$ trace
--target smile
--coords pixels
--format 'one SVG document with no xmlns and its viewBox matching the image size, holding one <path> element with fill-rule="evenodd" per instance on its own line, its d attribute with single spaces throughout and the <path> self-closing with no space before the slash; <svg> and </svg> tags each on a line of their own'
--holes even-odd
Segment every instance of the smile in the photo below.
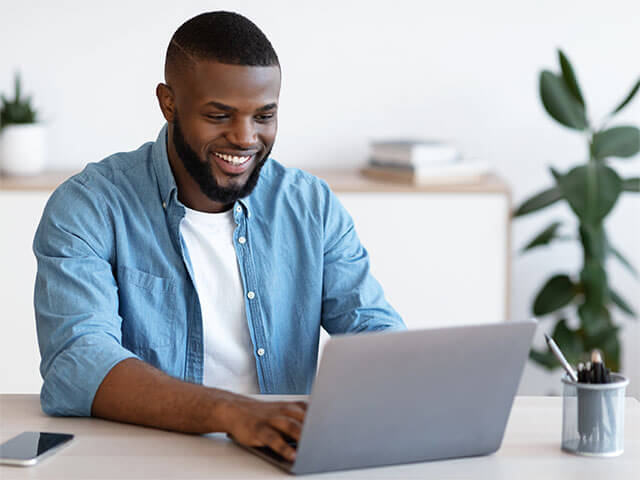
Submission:
<svg viewBox="0 0 640 480">
<path fill-rule="evenodd" d="M 224 154 L 222 153 L 214 152 L 215 155 L 230 164 L 236 166 L 241 165 L 245 163 L 251 159 L 252 155 L 246 156 L 236 156 Z"/>
</svg>

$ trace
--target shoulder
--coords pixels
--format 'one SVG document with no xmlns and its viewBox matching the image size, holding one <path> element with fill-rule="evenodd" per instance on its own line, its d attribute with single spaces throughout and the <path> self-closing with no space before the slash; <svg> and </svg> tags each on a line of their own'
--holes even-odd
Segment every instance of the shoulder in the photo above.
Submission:
<svg viewBox="0 0 640 480">
<path fill-rule="evenodd" d="M 261 176 L 264 183 L 264 190 L 268 192 L 283 194 L 299 194 L 302 198 L 313 199 L 317 199 L 321 198 L 327 200 L 331 194 L 331 190 L 326 182 L 312 174 L 298 168 L 286 167 L 272 158 L 267 163 L 264 167 Z"/>
<path fill-rule="evenodd" d="M 120 188 L 122 184 L 129 183 L 137 177 L 138 171 L 150 166 L 151 158 L 151 149 L 153 142 L 144 143 L 139 149 L 133 151 L 116 153 L 105 158 L 101 161 L 87 164 L 83 171 L 75 175 L 65 182 L 74 185 L 81 185 L 86 189 L 98 193 L 105 193 L 114 188 Z M 61 187 L 65 187 L 64 183 Z"/>
<path fill-rule="evenodd" d="M 273 215 L 282 211 L 278 206 L 287 205 L 286 211 L 298 221 L 302 219 L 309 219 L 314 224 L 324 230 L 336 228 L 342 230 L 348 229 L 352 220 L 338 198 L 331 190 L 326 181 L 312 174 L 297 168 L 286 167 L 271 158 L 261 172 L 261 185 L 255 203 L 264 215 Z"/>
<path fill-rule="evenodd" d="M 151 150 L 152 142 L 147 142 L 135 151 L 116 153 L 105 158 L 101 161 L 87 164 L 81 172 L 69 178 L 54 191 L 48 203 L 48 207 L 52 208 L 65 209 L 71 205 L 78 206 L 77 202 L 86 203 L 102 202 L 111 197 L 114 191 L 122 191 L 124 186 L 148 177 L 142 170 L 149 170 L 151 159 Z"/>
<path fill-rule="evenodd" d="M 136 151 L 117 153 L 95 163 L 90 163 L 79 173 L 66 180 L 54 191 L 47 202 L 34 241 L 45 241 L 52 232 L 61 230 L 80 237 L 91 236 L 99 240 L 112 230 L 110 214 L 115 202 L 126 201 L 120 192 L 133 190 L 128 185 L 148 175 L 138 169 L 144 168 L 149 156 L 150 144 L 145 144 Z"/>
</svg>

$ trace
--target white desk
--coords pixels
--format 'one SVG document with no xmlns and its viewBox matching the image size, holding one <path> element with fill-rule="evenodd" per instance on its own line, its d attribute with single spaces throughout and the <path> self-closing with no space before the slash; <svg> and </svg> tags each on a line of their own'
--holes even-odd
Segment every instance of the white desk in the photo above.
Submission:
<svg viewBox="0 0 640 480">
<path fill-rule="evenodd" d="M 28 478 L 65 479 L 110 479 L 133 478 L 139 479 L 190 478 L 293 478 L 286 473 L 234 445 L 222 433 L 203 436 L 181 434 L 88 418 L 54 418 L 45 416 L 40 410 L 38 395 L 0 395 L 0 443 L 24 430 L 68 432 L 76 435 L 74 442 L 39 465 L 27 468 L 0 466 L 0 478 L 4 480 Z M 612 479 L 619 480 L 640 478 L 640 403 L 632 398 L 626 398 L 625 415 L 625 453 L 619 457 L 598 459 L 576 456 L 560 451 L 561 421 L 561 399 L 549 397 L 516 397 L 501 449 L 489 456 L 328 473 L 308 477 L 339 478 L 502 479 L 558 479 L 567 480 Z M 300 397 L 268 397 L 274 399 Z"/>
</svg>

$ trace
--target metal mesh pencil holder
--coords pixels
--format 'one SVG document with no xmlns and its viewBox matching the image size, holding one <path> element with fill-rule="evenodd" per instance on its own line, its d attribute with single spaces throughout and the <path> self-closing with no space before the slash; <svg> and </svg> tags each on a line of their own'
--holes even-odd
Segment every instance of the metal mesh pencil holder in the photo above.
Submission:
<svg viewBox="0 0 640 480">
<path fill-rule="evenodd" d="M 604 384 L 579 383 L 571 380 L 566 374 L 562 377 L 563 387 L 563 409 L 562 450 L 580 455 L 605 457 L 616 456 L 623 453 L 624 428 L 624 406 L 625 390 L 629 380 L 623 375 L 612 373 L 611 378 L 612 382 Z"/>
</svg>

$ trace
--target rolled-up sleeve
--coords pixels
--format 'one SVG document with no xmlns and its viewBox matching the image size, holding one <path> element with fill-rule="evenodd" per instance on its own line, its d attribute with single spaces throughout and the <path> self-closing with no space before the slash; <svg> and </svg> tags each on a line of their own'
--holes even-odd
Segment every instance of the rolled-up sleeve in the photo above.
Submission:
<svg viewBox="0 0 640 480">
<path fill-rule="evenodd" d="M 353 220 L 335 195 L 324 185 L 326 189 L 324 205 L 324 260 L 323 283 L 322 324 L 329 334 L 387 330 L 405 330 L 406 328 L 400 316 L 385 299 L 382 287 L 370 272 L 370 265 L 368 252 L 362 245 L 355 230 Z"/>
<path fill-rule="evenodd" d="M 121 345 L 121 318 L 118 313 L 118 301 L 117 286 L 110 262 L 113 254 L 113 228 L 107 216 L 103 198 L 82 181 L 82 177 L 74 177 L 57 189 L 47 203 L 33 242 L 33 250 L 37 260 L 37 271 L 34 293 L 34 302 L 38 339 L 41 355 L 40 371 L 44 381 L 40 398 L 43 411 L 49 415 L 64 416 L 89 416 L 96 391 L 111 368 L 124 359 L 137 356 Z"/>
</svg>

